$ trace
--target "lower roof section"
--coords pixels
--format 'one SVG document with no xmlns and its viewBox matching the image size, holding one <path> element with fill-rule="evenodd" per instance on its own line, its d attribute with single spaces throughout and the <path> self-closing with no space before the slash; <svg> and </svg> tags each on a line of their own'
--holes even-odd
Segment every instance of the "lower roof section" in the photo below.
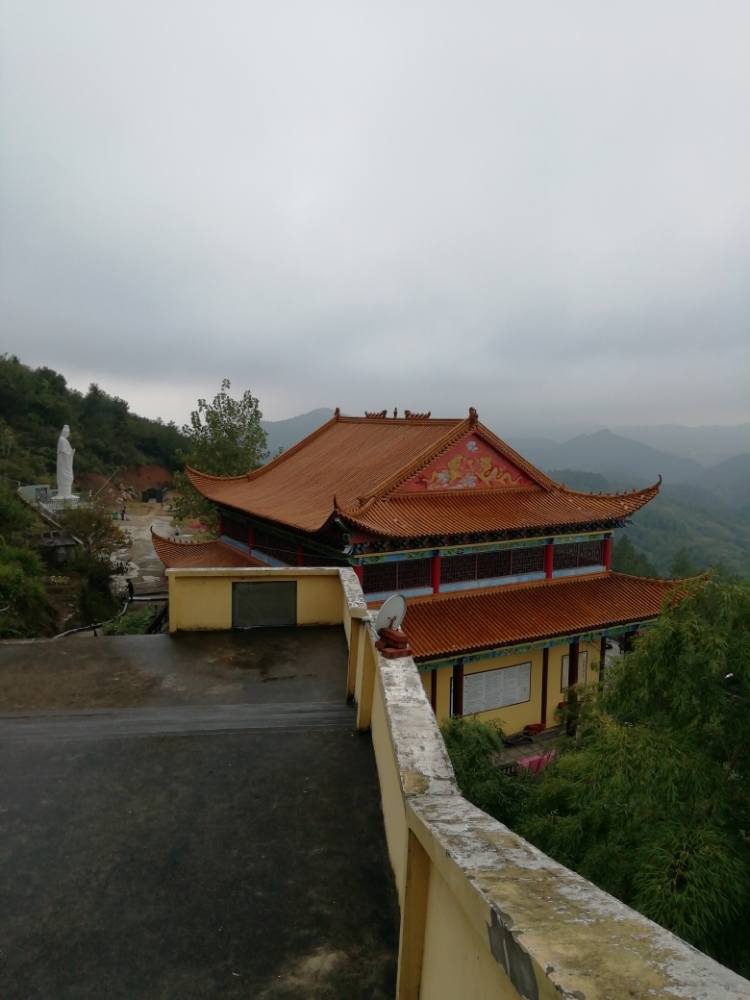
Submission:
<svg viewBox="0 0 750 1000">
<path fill-rule="evenodd" d="M 246 553 L 220 541 L 197 542 L 187 541 L 180 542 L 160 536 L 152 531 L 152 541 L 155 551 L 166 568 L 220 568 L 265 566 L 266 564 Z"/>
<path fill-rule="evenodd" d="M 408 636 L 415 660 L 425 662 L 579 634 L 584 634 L 651 620 L 659 615 L 666 593 L 676 586 L 675 581 L 650 579 L 613 573 L 599 573 L 588 576 L 572 577 L 412 598 L 408 602 L 407 613 L 402 627 Z"/>
</svg>

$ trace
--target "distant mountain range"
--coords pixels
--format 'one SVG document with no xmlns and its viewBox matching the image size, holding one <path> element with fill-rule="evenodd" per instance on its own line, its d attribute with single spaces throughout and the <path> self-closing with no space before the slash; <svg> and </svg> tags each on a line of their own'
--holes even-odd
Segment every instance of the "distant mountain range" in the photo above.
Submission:
<svg viewBox="0 0 750 1000">
<path fill-rule="evenodd" d="M 706 467 L 714 466 L 737 455 L 750 453 L 750 423 L 729 426 L 715 425 L 692 427 L 677 425 L 635 426 L 621 426 L 611 428 L 617 435 L 635 440 L 663 452 L 686 458 L 691 458 Z"/>
<path fill-rule="evenodd" d="M 695 460 L 659 451 L 640 442 L 620 436 L 607 429 L 591 434 L 580 435 L 562 444 L 547 439 L 533 438 L 511 438 L 507 442 L 529 461 L 542 469 L 563 468 L 599 473 L 614 481 L 622 481 L 624 485 L 642 485 L 655 482 L 661 474 L 665 482 L 690 482 L 707 470 Z"/>
<path fill-rule="evenodd" d="M 319 408 L 307 413 L 279 421 L 261 421 L 262 426 L 267 432 L 267 447 L 271 457 L 275 456 L 280 449 L 287 450 L 329 420 L 334 414 L 334 410 L 329 408 Z"/>
</svg>

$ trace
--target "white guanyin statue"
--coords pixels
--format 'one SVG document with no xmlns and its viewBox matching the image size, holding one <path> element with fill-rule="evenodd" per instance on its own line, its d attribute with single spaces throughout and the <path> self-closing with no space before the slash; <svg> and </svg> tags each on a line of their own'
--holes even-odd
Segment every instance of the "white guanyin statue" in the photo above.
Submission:
<svg viewBox="0 0 750 1000">
<path fill-rule="evenodd" d="M 68 440 L 70 429 L 66 423 L 61 432 L 57 447 L 57 499 L 72 498 L 73 472 L 73 456 L 75 452 Z"/>
</svg>

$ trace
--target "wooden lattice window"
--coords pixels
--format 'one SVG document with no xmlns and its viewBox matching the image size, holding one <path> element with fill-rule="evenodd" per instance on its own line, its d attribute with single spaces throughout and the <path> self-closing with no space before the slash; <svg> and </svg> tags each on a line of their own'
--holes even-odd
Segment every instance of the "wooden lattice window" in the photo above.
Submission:
<svg viewBox="0 0 750 1000">
<path fill-rule="evenodd" d="M 592 542 L 568 543 L 554 546 L 553 570 L 562 570 L 599 565 L 603 564 L 604 560 L 603 553 L 603 542 L 599 541 Z"/>
<path fill-rule="evenodd" d="M 398 590 L 405 590 L 429 587 L 431 578 L 431 559 L 421 559 L 407 560 L 394 564 L 398 567 L 397 574 Z"/>
<path fill-rule="evenodd" d="M 427 558 L 394 562 L 389 562 L 370 564 L 365 564 L 363 568 L 363 593 L 371 593 L 391 592 L 430 587 L 430 568 L 431 560 Z"/>
<path fill-rule="evenodd" d="M 466 581 L 470 581 L 476 579 L 476 554 L 445 557 L 441 558 L 440 571 L 440 580 L 441 584 L 447 584 Z"/>
<path fill-rule="evenodd" d="M 249 539 L 249 529 L 248 524 L 239 520 L 224 515 L 222 519 L 222 529 L 223 535 L 235 541 L 248 545 Z"/>
<path fill-rule="evenodd" d="M 513 576 L 540 572 L 544 572 L 544 546 L 534 546 L 512 550 L 512 563 L 511 574 Z"/>
<path fill-rule="evenodd" d="M 508 550 L 502 550 L 482 553 L 478 554 L 477 559 L 477 579 L 484 579 L 497 578 L 511 575 L 512 557 L 512 552 Z"/>
<path fill-rule="evenodd" d="M 365 564 L 363 568 L 363 577 L 362 588 L 364 593 L 396 592 L 397 588 L 397 573 L 396 568 L 398 564 L 394 562 L 382 562 L 384 563 Z"/>
<path fill-rule="evenodd" d="M 256 529 L 253 542 L 253 548 L 287 565 L 294 566 L 297 562 L 297 547 L 289 540 L 276 534 Z"/>
</svg>

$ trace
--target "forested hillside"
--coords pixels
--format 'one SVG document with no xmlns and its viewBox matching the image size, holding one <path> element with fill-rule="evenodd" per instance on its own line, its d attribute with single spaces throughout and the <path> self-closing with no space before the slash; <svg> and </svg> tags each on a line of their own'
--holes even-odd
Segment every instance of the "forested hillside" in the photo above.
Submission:
<svg viewBox="0 0 750 1000">
<path fill-rule="evenodd" d="M 690 485 L 664 484 L 658 496 L 635 515 L 626 529 L 616 533 L 616 539 L 625 534 L 638 552 L 645 556 L 661 576 L 670 576 L 673 561 L 684 548 L 697 569 L 701 571 L 720 563 L 727 573 L 750 577 L 750 507 L 729 508 L 718 496 L 704 488 Z M 622 484 L 612 482 L 600 474 L 568 469 L 548 470 L 551 477 L 573 489 L 597 492 L 607 492 L 622 488 Z"/>
<path fill-rule="evenodd" d="M 186 439 L 175 425 L 147 419 L 132 414 L 126 401 L 106 394 L 93 383 L 85 395 L 68 387 L 63 375 L 45 367 L 33 369 L 23 364 L 15 356 L 1 355 L 0 360 L 0 472 L 9 478 L 24 482 L 51 481 L 55 471 L 57 439 L 65 422 L 71 427 L 70 442 L 77 449 L 75 464 L 76 475 L 88 472 L 109 472 L 120 466 L 156 464 L 173 471 L 181 467 L 175 450 L 186 445 Z"/>
</svg>

